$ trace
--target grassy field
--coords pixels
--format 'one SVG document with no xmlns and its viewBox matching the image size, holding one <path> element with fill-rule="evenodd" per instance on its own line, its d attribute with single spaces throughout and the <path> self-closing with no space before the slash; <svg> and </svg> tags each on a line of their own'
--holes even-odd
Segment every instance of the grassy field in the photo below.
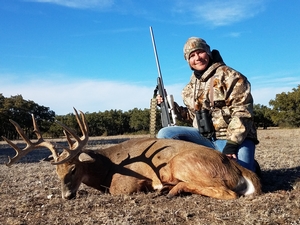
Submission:
<svg viewBox="0 0 300 225">
<path fill-rule="evenodd" d="M 300 129 L 270 129 L 258 131 L 260 143 L 257 147 L 256 158 L 261 165 L 262 173 L 263 194 L 255 197 L 244 197 L 234 200 L 219 200 L 197 195 L 187 195 L 169 199 L 165 196 L 158 193 L 139 193 L 128 196 L 113 196 L 101 193 L 82 184 L 77 198 L 69 201 L 63 200 L 60 193 L 60 184 L 55 172 L 55 168 L 48 162 L 38 162 L 42 158 L 50 154 L 46 151 L 35 152 L 9 168 L 3 164 L 7 161 L 7 154 L 11 155 L 15 153 L 0 142 L 0 224 L 127 224 L 239 224 L 288 224 L 293 225 L 300 224 Z M 94 142 L 93 148 L 108 146 L 114 142 L 104 141 L 102 142 Z M 117 140 L 122 141 L 124 137 L 118 137 Z"/>
</svg>

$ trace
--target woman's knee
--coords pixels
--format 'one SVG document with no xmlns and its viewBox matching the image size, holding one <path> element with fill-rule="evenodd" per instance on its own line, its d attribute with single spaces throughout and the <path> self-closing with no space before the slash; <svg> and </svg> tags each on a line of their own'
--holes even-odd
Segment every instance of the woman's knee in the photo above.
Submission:
<svg viewBox="0 0 300 225">
<path fill-rule="evenodd" d="M 165 138 L 165 135 L 164 128 L 163 128 L 159 130 L 156 136 L 158 138 Z"/>
<path fill-rule="evenodd" d="M 165 128 L 161 128 L 157 134 L 156 137 L 158 138 L 162 138 L 163 140 L 163 138 L 167 139 L 172 138 L 173 132 L 171 131 L 172 127 L 163 127 Z"/>
<path fill-rule="evenodd" d="M 201 138 L 201 136 L 198 131 L 198 130 L 192 127 L 176 126 L 168 126 L 170 127 L 165 127 L 159 130 L 158 135 L 157 133 L 157 138 L 166 138 L 170 139 L 189 140 L 197 139 Z"/>
</svg>

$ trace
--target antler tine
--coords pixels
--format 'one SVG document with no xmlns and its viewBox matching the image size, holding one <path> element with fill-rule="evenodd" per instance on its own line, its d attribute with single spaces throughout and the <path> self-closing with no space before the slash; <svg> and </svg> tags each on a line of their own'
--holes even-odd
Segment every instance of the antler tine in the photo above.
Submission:
<svg viewBox="0 0 300 225">
<path fill-rule="evenodd" d="M 75 115 L 76 119 L 80 127 L 82 133 L 82 137 L 81 138 L 72 130 L 68 127 L 62 123 L 58 121 L 56 121 L 58 124 L 64 128 L 64 132 L 66 136 L 69 146 L 69 148 L 63 148 L 64 150 L 68 152 L 68 156 L 64 158 L 62 158 L 64 159 L 51 163 L 55 165 L 62 164 L 70 160 L 74 157 L 80 152 L 81 152 L 85 145 L 87 144 L 88 140 L 88 128 L 84 113 L 80 110 L 81 119 L 76 109 L 74 107 Z M 76 140 L 75 142 L 71 140 L 71 136 Z"/>
<path fill-rule="evenodd" d="M 2 136 L 2 137 L 14 150 L 15 148 L 16 154 L 12 159 L 9 155 L 8 158 L 8 162 L 6 164 L 7 166 L 11 166 L 11 165 L 19 160 L 22 156 L 27 154 L 24 150 L 22 151 L 18 146 L 13 143 L 8 139 L 6 137 Z M 27 152 L 29 152 L 28 150 Z"/>
<path fill-rule="evenodd" d="M 33 123 L 34 130 L 33 130 L 35 133 L 38 139 L 39 140 L 43 140 L 42 136 L 36 121 L 34 116 L 35 115 L 31 114 Z"/>
<path fill-rule="evenodd" d="M 76 141 L 71 140 L 70 134 L 68 133 L 64 130 L 63 131 L 63 132 L 67 139 L 69 147 L 72 148 L 72 147 L 75 142 Z"/>
<path fill-rule="evenodd" d="M 14 125 L 16 130 L 22 138 L 26 143 L 28 145 L 32 144 L 32 143 L 28 137 L 27 137 L 22 129 L 19 125 L 19 124 L 14 121 L 11 119 L 8 120 Z M 35 120 L 33 116 L 32 118 Z"/>
<path fill-rule="evenodd" d="M 51 152 L 54 160 L 57 161 L 59 155 L 54 145 L 51 143 L 44 140 L 41 133 L 36 121 L 34 114 L 31 114 L 33 123 L 34 131 L 37 137 L 38 141 L 35 143 L 36 147 L 44 147 L 48 148 Z"/>
<path fill-rule="evenodd" d="M 13 142 L 2 136 L 3 139 L 16 151 L 16 155 L 12 158 L 8 157 L 9 162 L 5 165 L 10 166 L 31 151 L 37 148 L 41 147 L 45 147 L 49 149 L 52 153 L 54 159 L 56 160 L 58 157 L 57 152 L 54 146 L 49 142 L 44 141 L 40 132 L 33 114 L 32 115 L 33 124 L 34 128 L 34 132 L 36 133 L 38 139 L 36 143 L 32 143 L 28 137 L 26 136 L 24 132 L 19 125 L 19 124 L 14 121 L 10 119 L 9 121 L 14 125 L 16 130 L 25 142 L 27 146 L 23 149 L 21 149 L 15 144 Z"/>
<path fill-rule="evenodd" d="M 10 166 L 16 162 L 21 158 L 34 149 L 29 147 L 33 144 L 25 134 L 19 125 L 19 124 L 14 121 L 10 119 L 8 120 L 14 125 L 16 130 L 26 143 L 26 147 L 22 150 L 15 144 L 9 140 L 5 137 L 2 136 L 2 137 L 16 152 L 16 154 L 12 159 L 9 155 L 8 158 L 8 163 L 5 164 L 8 166 Z"/>
<path fill-rule="evenodd" d="M 82 139 L 72 130 L 64 124 L 59 121 L 56 121 L 59 125 L 63 127 L 65 131 L 71 135 L 77 142 L 81 142 L 85 140 L 87 141 L 88 139 L 88 130 L 86 121 L 84 113 L 81 111 L 80 110 L 81 117 L 80 119 L 78 112 L 74 107 L 75 112 L 75 116 L 78 123 L 80 127 L 81 131 L 83 135 Z M 69 136 L 66 137 L 69 138 Z"/>
<path fill-rule="evenodd" d="M 86 120 L 85 115 L 82 111 L 79 111 L 81 116 L 81 120 L 78 113 L 76 109 L 73 107 L 74 110 L 76 115 L 76 119 L 80 127 L 81 131 L 83 135 L 84 136 L 88 135 L 88 128 Z"/>
</svg>

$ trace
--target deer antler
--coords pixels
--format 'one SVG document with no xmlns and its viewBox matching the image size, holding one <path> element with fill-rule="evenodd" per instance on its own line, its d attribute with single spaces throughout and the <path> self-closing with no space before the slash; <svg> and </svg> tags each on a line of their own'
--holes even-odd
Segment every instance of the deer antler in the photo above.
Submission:
<svg viewBox="0 0 300 225">
<path fill-rule="evenodd" d="M 50 142 L 48 142 L 43 139 L 33 114 L 32 115 L 33 124 L 34 128 L 34 131 L 38 139 L 36 143 L 31 142 L 29 138 L 26 136 L 24 132 L 19 125 L 19 124 L 14 121 L 10 119 L 9 121 L 15 126 L 16 130 L 25 142 L 26 143 L 26 147 L 24 149 L 20 149 L 17 145 L 13 143 L 5 137 L 1 137 L 16 151 L 16 155 L 12 158 L 8 157 L 9 162 L 5 164 L 10 167 L 13 163 L 17 162 L 20 158 L 24 156 L 33 150 L 41 147 L 45 147 L 49 149 L 52 153 L 53 157 L 55 161 L 58 159 L 58 154 L 54 144 Z"/>
<path fill-rule="evenodd" d="M 12 158 L 8 157 L 9 161 L 6 165 L 10 166 L 24 156 L 33 150 L 42 147 L 49 149 L 52 153 L 54 161 L 52 164 L 56 165 L 65 163 L 70 160 L 74 157 L 80 152 L 81 152 L 84 147 L 88 141 L 88 128 L 84 113 L 80 110 L 81 118 L 80 118 L 78 113 L 76 109 L 74 108 L 76 119 L 80 127 L 82 134 L 81 138 L 77 135 L 69 128 L 65 125 L 56 120 L 56 122 L 64 128 L 64 132 L 67 138 L 68 143 L 70 148 L 65 148 L 53 143 L 44 140 L 35 120 L 34 115 L 32 115 L 33 124 L 35 133 L 38 139 L 34 144 L 24 133 L 19 124 L 12 120 L 9 121 L 15 126 L 17 131 L 25 142 L 27 146 L 23 149 L 20 149 L 17 145 L 13 143 L 5 137 L 1 137 L 16 151 L 16 155 Z M 67 156 L 61 159 L 59 154 L 56 148 L 60 148 L 64 150 L 68 153 Z M 70 138 L 72 137 L 76 140 L 74 141 Z"/>
<path fill-rule="evenodd" d="M 66 136 L 69 146 L 69 148 L 63 148 L 64 150 L 68 152 L 68 156 L 60 160 L 59 159 L 51 164 L 55 164 L 54 165 L 62 164 L 70 160 L 74 157 L 80 152 L 81 152 L 84 147 L 87 143 L 89 138 L 88 135 L 88 128 L 85 116 L 83 112 L 79 110 L 81 117 L 80 119 L 78 112 L 75 108 L 73 108 L 75 112 L 75 116 L 80 128 L 81 132 L 82 132 L 82 136 L 81 138 L 73 131 L 65 125 L 58 121 L 56 121 L 58 124 L 64 128 L 64 132 Z M 71 138 L 72 136 L 75 140 L 74 142 Z"/>
</svg>

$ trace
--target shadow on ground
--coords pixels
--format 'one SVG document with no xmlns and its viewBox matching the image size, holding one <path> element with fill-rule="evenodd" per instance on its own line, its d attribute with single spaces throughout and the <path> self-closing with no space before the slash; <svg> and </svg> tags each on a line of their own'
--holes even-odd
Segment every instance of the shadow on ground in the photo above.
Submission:
<svg viewBox="0 0 300 225">
<path fill-rule="evenodd" d="M 262 182 L 262 186 L 263 192 L 276 192 L 274 191 L 282 190 L 289 191 L 293 189 L 293 185 L 298 177 L 299 179 L 300 177 L 300 166 L 298 167 L 284 169 L 280 169 L 272 170 L 262 171 L 262 179 L 261 177 Z"/>
</svg>

